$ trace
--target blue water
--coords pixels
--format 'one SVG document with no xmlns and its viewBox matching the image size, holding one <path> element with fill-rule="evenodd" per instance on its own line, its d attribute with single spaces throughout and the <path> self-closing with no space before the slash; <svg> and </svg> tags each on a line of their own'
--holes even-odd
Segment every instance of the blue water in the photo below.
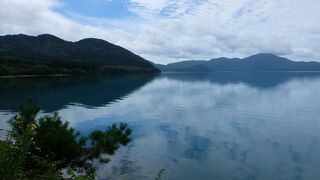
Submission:
<svg viewBox="0 0 320 180">
<path fill-rule="evenodd" d="M 127 122 L 133 130 L 133 141 L 127 146 L 119 149 L 108 164 L 98 165 L 98 179 L 106 179 L 114 177 L 118 179 L 125 177 L 132 179 L 153 179 L 161 169 L 166 169 L 162 179 L 231 180 L 274 180 L 315 180 L 320 179 L 320 73 L 308 72 L 280 72 L 248 73 L 242 72 L 234 73 L 167 73 L 156 76 L 148 75 L 142 75 L 122 77 L 55 77 L 4 79 L 0 79 L 0 128 L 7 129 L 6 120 L 16 112 L 19 106 L 27 96 L 32 96 L 44 109 L 43 113 L 58 111 L 62 117 L 70 122 L 73 127 L 85 134 L 97 129 L 104 129 L 113 122 Z"/>
</svg>

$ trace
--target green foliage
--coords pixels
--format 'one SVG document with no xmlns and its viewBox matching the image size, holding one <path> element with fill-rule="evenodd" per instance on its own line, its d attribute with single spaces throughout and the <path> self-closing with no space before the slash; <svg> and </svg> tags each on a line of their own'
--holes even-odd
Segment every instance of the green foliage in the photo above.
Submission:
<svg viewBox="0 0 320 180">
<path fill-rule="evenodd" d="M 161 169 L 158 174 L 155 178 L 155 180 L 161 180 L 164 173 L 166 169 Z"/>
<path fill-rule="evenodd" d="M 74 161 L 81 157 L 84 153 L 84 145 L 82 141 L 81 143 L 77 140 L 80 134 L 73 129 L 74 128 L 69 128 L 69 122 L 62 122 L 60 118 L 56 112 L 51 116 L 49 115 L 41 118 L 39 121 L 39 127 L 37 128 L 37 132 L 35 136 L 35 141 L 41 151 L 37 151 L 37 154 L 42 157 L 46 157 L 49 161 L 55 162 L 60 161 L 59 167 L 64 167 L 70 164 L 74 163 Z"/>
<path fill-rule="evenodd" d="M 57 113 L 36 119 L 41 109 L 35 105 L 29 100 L 26 104 L 21 107 L 21 111 L 9 121 L 11 128 L 6 139 L 0 142 L 0 173 L 4 179 L 59 179 L 63 178 L 62 171 L 68 169 L 68 177 L 75 179 L 94 179 L 95 171 L 93 164 L 94 160 L 100 160 L 100 162 L 108 162 L 101 157 L 102 154 L 112 154 L 122 145 L 126 145 L 131 141 L 130 137 L 131 131 L 125 123 L 120 123 L 119 125 L 113 124 L 104 131 L 95 131 L 88 136 L 83 136 L 77 131 L 70 127 L 68 122 L 63 122 Z"/>
<path fill-rule="evenodd" d="M 36 127 L 33 120 L 29 118 L 32 118 L 31 110 L 36 110 L 34 109 L 22 107 L 24 111 L 15 116 L 10 122 L 12 126 L 12 130 L 9 131 L 8 136 L 5 140 L 0 142 L 0 174 L 2 174 L 5 179 L 19 179 L 27 177 L 27 173 L 25 170 L 25 166 L 27 166 L 29 158 L 32 157 L 31 152 L 31 148 L 34 144 L 33 137 L 36 132 L 35 129 Z M 29 124 L 26 123 L 28 120 Z M 23 117 L 20 115 L 24 115 Z"/>
<path fill-rule="evenodd" d="M 112 154 L 119 148 L 119 145 L 126 145 L 131 141 L 129 137 L 131 133 L 131 129 L 129 129 L 125 123 L 120 123 L 119 127 L 115 124 L 108 128 L 105 132 L 97 131 L 92 132 L 90 136 L 91 142 L 92 151 L 91 152 L 90 157 L 94 158 L 98 158 L 99 154 L 103 153 Z"/>
<path fill-rule="evenodd" d="M 20 109 L 21 109 L 20 112 L 11 119 L 9 120 L 9 124 L 10 124 L 12 129 L 9 132 L 10 136 L 14 138 L 17 138 L 23 135 L 27 129 L 27 127 L 32 125 L 34 129 L 35 127 L 36 129 L 36 120 L 35 120 L 37 115 L 40 111 L 40 108 L 34 104 L 33 103 L 30 97 L 27 101 L 27 103 L 21 106 Z"/>
</svg>

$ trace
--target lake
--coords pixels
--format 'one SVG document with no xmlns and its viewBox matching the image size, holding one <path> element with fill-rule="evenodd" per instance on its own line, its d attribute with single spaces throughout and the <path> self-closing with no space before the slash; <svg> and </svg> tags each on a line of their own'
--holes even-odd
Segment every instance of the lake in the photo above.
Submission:
<svg viewBox="0 0 320 180">
<path fill-rule="evenodd" d="M 119 178 L 125 176 L 131 179 L 153 179 L 161 169 L 166 169 L 163 176 L 164 180 L 169 179 L 230 180 L 234 179 L 241 180 L 314 180 L 320 178 L 320 73 L 314 72 L 263 72 L 259 73 L 237 72 L 219 72 L 215 73 L 164 73 L 156 76 L 150 75 L 139 75 L 120 77 L 47 77 L 0 79 L 0 129 L 8 129 L 6 121 L 18 110 L 19 106 L 28 96 L 32 96 L 35 101 L 43 107 L 43 114 L 58 111 L 64 120 L 68 120 L 72 126 L 85 134 L 98 129 L 103 130 L 113 122 L 127 122 L 133 130 L 133 140 L 128 146 L 120 148 L 112 158 L 110 163 L 99 165 L 98 172 L 98 179 Z"/>
</svg>

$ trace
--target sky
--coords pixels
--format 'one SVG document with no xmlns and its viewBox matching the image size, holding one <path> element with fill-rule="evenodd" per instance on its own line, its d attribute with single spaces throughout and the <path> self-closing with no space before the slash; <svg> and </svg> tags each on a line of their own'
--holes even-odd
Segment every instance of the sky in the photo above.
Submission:
<svg viewBox="0 0 320 180">
<path fill-rule="evenodd" d="M 0 35 L 15 34 L 21 34 L 36 35 L 49 33 L 70 41 L 77 41 L 84 38 L 99 38 L 124 47 L 150 61 L 163 64 L 184 60 L 206 60 L 218 57 L 244 57 L 259 53 L 271 53 L 294 60 L 309 61 L 320 61 L 320 0 L 0 0 Z"/>
</svg>

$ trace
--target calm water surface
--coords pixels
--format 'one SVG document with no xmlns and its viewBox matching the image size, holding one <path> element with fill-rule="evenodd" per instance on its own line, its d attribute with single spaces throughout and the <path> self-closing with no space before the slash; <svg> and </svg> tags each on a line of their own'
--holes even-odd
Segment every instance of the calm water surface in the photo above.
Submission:
<svg viewBox="0 0 320 180">
<path fill-rule="evenodd" d="M 315 180 L 320 179 L 320 73 L 303 72 L 275 73 L 197 73 L 193 74 L 173 73 L 164 74 L 157 76 L 136 76 L 107 78 L 99 77 L 67 77 L 0 79 L 0 129 L 8 129 L 6 122 L 16 111 L 27 96 L 32 96 L 44 109 L 44 113 L 58 111 L 64 119 L 70 121 L 71 125 L 85 134 L 97 129 L 104 129 L 113 122 L 126 121 L 133 130 L 133 141 L 126 147 L 122 147 L 111 159 L 111 163 L 99 165 L 98 174 L 99 179 L 107 179 L 111 177 L 121 177 L 126 176 L 130 179 L 152 179 L 162 169 L 166 169 L 163 179 L 178 179 L 186 180 L 190 179 L 247 180 L 255 179 L 260 180 Z"/>
</svg>

